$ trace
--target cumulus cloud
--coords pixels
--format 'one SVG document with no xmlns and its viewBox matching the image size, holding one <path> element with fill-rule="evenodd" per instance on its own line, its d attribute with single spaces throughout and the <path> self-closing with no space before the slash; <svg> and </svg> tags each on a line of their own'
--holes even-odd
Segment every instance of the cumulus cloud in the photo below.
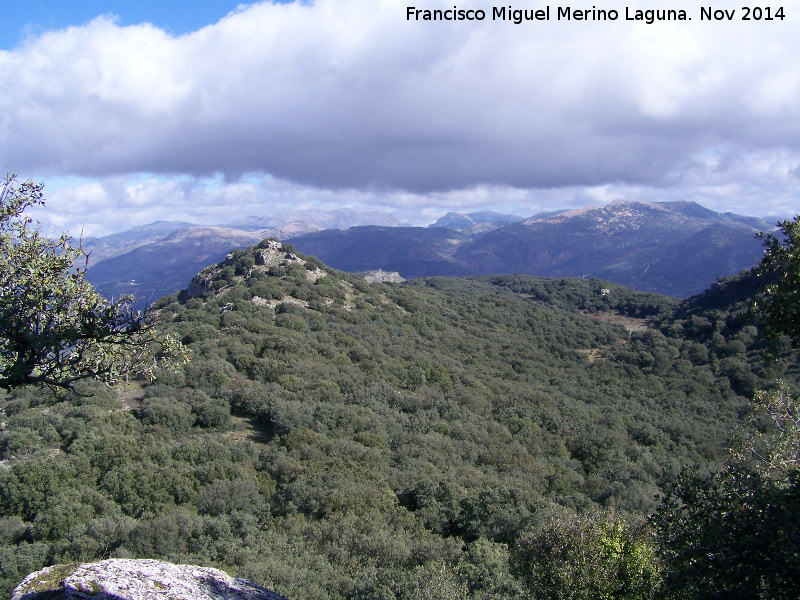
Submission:
<svg viewBox="0 0 800 600">
<path fill-rule="evenodd" d="M 700 21 L 700 4 L 685 4 L 690 21 L 647 24 L 625 20 L 625 4 L 615 0 L 601 7 L 620 11 L 618 22 L 557 21 L 515 23 L 491 20 L 492 2 L 467 0 L 457 7 L 487 10 L 484 22 L 406 21 L 406 4 L 391 0 L 317 0 L 313 3 L 252 4 L 199 31 L 176 37 L 151 25 L 122 26 L 103 16 L 83 26 L 44 33 L 12 51 L 0 53 L 0 134 L 6 163 L 19 172 L 53 175 L 82 175 L 99 179 L 109 198 L 130 210 L 142 210 L 157 194 L 165 194 L 149 207 L 157 211 L 168 200 L 176 214 L 203 201 L 213 214 L 213 202 L 240 203 L 285 198 L 269 186 L 280 180 L 283 194 L 375 201 L 402 212 L 419 197 L 421 207 L 434 198 L 461 208 L 491 190 L 509 206 L 539 207 L 536 197 L 586 199 L 602 188 L 613 194 L 640 189 L 670 197 L 690 181 L 696 188 L 730 185 L 743 193 L 764 186 L 795 185 L 800 157 L 800 43 L 796 0 L 784 2 L 785 20 L 742 22 L 740 4 L 719 1 L 714 8 L 737 9 L 737 21 Z M 142 182 L 125 191 L 112 181 L 133 173 L 152 173 L 158 186 Z M 222 173 L 226 180 L 212 193 L 204 181 Z M 423 8 L 452 8 L 453 1 L 429 0 Z M 676 8 L 675 2 L 647 2 L 648 8 Z M 163 177 L 182 175 L 167 186 Z M 540 0 L 524 8 L 547 6 Z"/>
</svg>

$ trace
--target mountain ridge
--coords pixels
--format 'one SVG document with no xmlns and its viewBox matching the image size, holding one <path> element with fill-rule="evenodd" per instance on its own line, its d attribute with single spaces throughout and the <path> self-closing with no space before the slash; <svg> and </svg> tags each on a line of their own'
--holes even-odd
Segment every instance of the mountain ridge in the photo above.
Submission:
<svg viewBox="0 0 800 600">
<path fill-rule="evenodd" d="M 316 210 L 312 209 L 289 211 L 270 216 L 249 216 L 226 225 L 228 227 L 250 230 L 272 229 L 280 227 L 292 222 L 301 222 L 324 229 L 345 229 L 356 226 L 364 225 L 401 226 L 400 222 L 392 215 L 378 211 L 358 211 L 347 208 L 332 210 Z"/>
<path fill-rule="evenodd" d="M 608 205 L 542 215 L 476 234 L 462 229 L 442 237 L 420 231 L 402 234 L 388 230 L 351 230 L 346 244 L 338 248 L 336 236 L 326 231 L 289 239 L 301 251 L 314 255 L 336 268 L 358 271 L 380 268 L 397 271 L 405 278 L 445 275 L 485 275 L 499 273 L 517 273 L 554 277 L 600 277 L 644 291 L 659 292 L 678 297 L 687 297 L 703 290 L 719 277 L 735 274 L 754 265 L 762 254 L 761 243 L 753 237 L 757 231 L 773 229 L 767 222 L 750 217 L 717 213 L 692 202 L 646 203 L 631 201 L 616 201 Z M 651 265 L 661 261 L 676 266 L 670 274 L 660 269 L 650 273 Z M 708 247 L 702 246 L 703 230 L 708 230 Z M 380 245 L 393 246 L 390 258 Z M 363 249 L 360 254 L 351 250 L 358 245 Z M 687 264 L 695 266 L 689 272 L 682 266 Z"/>
<path fill-rule="evenodd" d="M 469 229 L 480 225 L 510 223 L 524 220 L 524 218 L 517 215 L 503 214 L 491 211 L 481 211 L 469 213 L 449 212 L 427 227 L 433 228 L 438 227 L 444 227 L 454 229 Z"/>
<path fill-rule="evenodd" d="M 716 212 L 693 202 L 645 202 L 617 200 L 605 206 L 541 213 L 515 223 L 485 221 L 465 228 L 432 227 L 389 227 L 372 224 L 340 229 L 323 229 L 300 221 L 272 229 L 198 228 L 194 235 L 185 230 L 185 247 L 181 249 L 174 232 L 144 241 L 140 246 L 89 266 L 86 277 L 106 295 L 131 292 L 152 299 L 184 287 L 197 271 L 200 260 L 219 261 L 233 248 L 246 246 L 269 236 L 291 242 L 303 253 L 313 255 L 335 268 L 353 272 L 378 270 L 397 272 L 404 279 L 432 276 L 460 276 L 516 273 L 554 277 L 598 277 L 647 291 L 685 298 L 702 291 L 718 278 L 731 275 L 754 266 L 764 252 L 754 233 L 774 229 L 767 221 L 753 217 Z M 486 219 L 499 213 L 471 213 Z M 200 230 L 210 235 L 202 243 Z"/>
</svg>

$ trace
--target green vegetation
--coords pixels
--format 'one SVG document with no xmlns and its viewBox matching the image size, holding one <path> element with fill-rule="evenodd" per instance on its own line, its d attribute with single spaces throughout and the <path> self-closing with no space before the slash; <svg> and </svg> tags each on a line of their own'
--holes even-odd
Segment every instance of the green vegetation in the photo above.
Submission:
<svg viewBox="0 0 800 600">
<path fill-rule="evenodd" d="M 154 329 L 145 324 L 143 316 L 130 310 L 129 297 L 109 303 L 84 279 L 85 269 L 75 267 L 75 261 L 84 255 L 81 249 L 72 247 L 67 236 L 53 242 L 31 226 L 31 220 L 22 213 L 29 207 L 43 203 L 43 185 L 28 181 L 17 185 L 14 175 L 7 175 L 0 189 L 0 388 L 8 390 L 25 384 L 44 384 L 55 387 L 67 387 L 77 380 L 89 378 L 114 383 L 131 375 L 149 374 L 156 365 L 151 347 L 156 340 Z M 170 338 L 163 338 L 167 354 L 181 350 Z"/>
<path fill-rule="evenodd" d="M 762 361 L 764 343 L 745 298 L 726 304 L 718 299 L 750 284 L 751 274 L 720 282 L 708 295 L 683 302 L 595 280 L 509 276 L 462 279 L 432 278 L 401 284 L 369 284 L 268 239 L 200 273 L 206 293 L 165 297 L 153 308 L 163 327 L 189 347 L 192 361 L 174 370 L 157 369 L 154 382 L 134 382 L 112 390 L 89 380 L 57 393 L 23 386 L 0 398 L 0 575 L 4 595 L 30 571 L 46 565 L 117 556 L 149 557 L 220 567 L 298 600 L 346 598 L 650 598 L 723 588 L 693 561 L 716 542 L 735 541 L 762 505 L 746 502 L 730 535 L 719 533 L 732 509 L 739 479 L 716 479 L 729 471 L 728 449 L 756 390 L 767 389 L 781 376 L 788 396 L 797 394 L 797 354 L 786 347 L 777 361 Z M 740 485 L 776 481 L 765 500 L 787 524 L 797 521 L 794 479 L 765 476 Z M 796 529 L 752 533 L 757 542 L 797 540 Z M 784 597 L 788 555 L 764 597 Z M 760 431 L 771 440 L 775 423 L 760 420 Z M 694 573 L 688 588 L 675 582 Z"/>
<path fill-rule="evenodd" d="M 792 599 L 797 597 L 798 558 L 800 554 L 800 406 L 796 394 L 784 380 L 778 379 L 771 388 L 756 390 L 753 403 L 724 468 L 707 476 L 689 469 L 671 486 L 654 520 L 659 529 L 666 576 L 663 593 L 676 597 L 711 598 L 723 597 Z M 798 218 L 778 224 L 785 239 L 762 235 L 767 252 L 755 273 L 768 280 L 752 305 L 763 324 L 762 331 L 768 343 L 765 354 L 774 358 L 780 349 L 800 343 L 800 323 L 798 319 L 798 295 L 800 291 L 800 256 L 798 252 Z"/>
<path fill-rule="evenodd" d="M 773 339 L 783 335 L 788 336 L 796 346 L 800 343 L 800 214 L 792 220 L 784 220 L 778 224 L 781 234 L 777 236 L 770 234 L 759 234 L 765 246 L 765 255 L 759 265 L 758 274 L 768 281 L 758 297 L 755 307 L 766 327 L 766 333 Z"/>
</svg>

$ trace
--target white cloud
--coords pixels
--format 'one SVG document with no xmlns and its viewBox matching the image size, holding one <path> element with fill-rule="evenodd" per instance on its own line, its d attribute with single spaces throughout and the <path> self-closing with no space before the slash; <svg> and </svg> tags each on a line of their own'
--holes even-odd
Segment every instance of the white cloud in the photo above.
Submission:
<svg viewBox="0 0 800 600">
<path fill-rule="evenodd" d="M 624 4 L 616 0 L 603 6 L 622 13 L 618 22 L 491 22 L 491 2 L 458 2 L 459 8 L 482 8 L 490 14 L 484 23 L 407 22 L 404 6 L 395 0 L 318 0 L 312 4 L 251 4 L 200 31 L 176 38 L 151 25 L 123 27 L 103 16 L 81 27 L 44 33 L 10 52 L 0 52 L 0 138 L 6 163 L 15 171 L 44 178 L 74 175 L 95 178 L 106 194 L 109 216 L 94 223 L 111 223 L 113 211 L 144 211 L 156 218 L 174 215 L 212 220 L 240 210 L 248 214 L 286 204 L 350 202 L 382 205 L 397 211 L 447 209 L 507 206 L 528 215 L 556 200 L 569 203 L 641 188 L 643 196 L 691 195 L 702 188 L 728 189 L 728 202 L 738 202 L 750 213 L 779 208 L 767 198 L 737 200 L 731 194 L 758 191 L 775 198 L 796 187 L 796 178 L 785 175 L 800 165 L 800 80 L 797 0 L 784 1 L 784 22 L 700 22 L 699 4 L 685 6 L 693 21 L 646 24 L 624 21 Z M 89 190 L 71 190 L 83 199 L 87 215 L 101 211 Z M 726 149 L 714 168 L 696 158 Z M 80 208 L 66 207 L 61 219 L 72 223 Z M 432 0 L 425 7 L 452 7 L 452 2 Z M 674 3 L 648 2 L 650 8 L 675 8 Z M 736 3 L 720 2 L 714 7 L 742 9 Z M 221 172 L 227 180 L 209 184 Z"/>
</svg>

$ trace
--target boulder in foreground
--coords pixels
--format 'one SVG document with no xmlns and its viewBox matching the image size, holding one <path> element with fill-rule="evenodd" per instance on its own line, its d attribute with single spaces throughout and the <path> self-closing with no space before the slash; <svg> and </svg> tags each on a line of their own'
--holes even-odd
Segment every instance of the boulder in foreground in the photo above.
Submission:
<svg viewBox="0 0 800 600">
<path fill-rule="evenodd" d="M 232 578 L 221 570 L 187 565 L 178 565 L 155 560 L 111 559 L 93 563 L 52 566 L 28 575 L 13 592 L 10 600 L 162 600 L 167 597 L 171 600 L 287 600 L 285 597 L 241 579 Z"/>
</svg>

